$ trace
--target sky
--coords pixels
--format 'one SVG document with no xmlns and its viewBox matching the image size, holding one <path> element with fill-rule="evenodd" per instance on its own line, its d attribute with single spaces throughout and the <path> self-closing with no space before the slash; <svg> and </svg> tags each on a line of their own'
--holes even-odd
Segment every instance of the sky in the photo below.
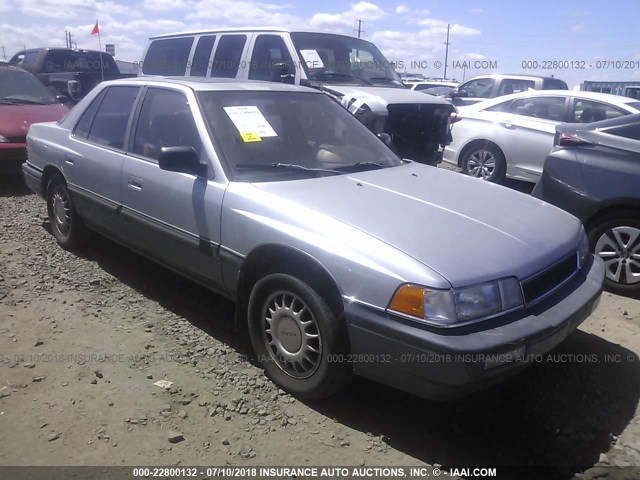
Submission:
<svg viewBox="0 0 640 480">
<path fill-rule="evenodd" d="M 354 34 L 357 20 L 361 20 L 361 37 L 376 44 L 389 60 L 397 63 L 399 72 L 416 72 L 434 78 L 443 78 L 447 30 L 450 25 L 447 77 L 460 81 L 485 73 L 529 73 L 554 76 L 565 80 L 571 89 L 585 80 L 640 81 L 640 35 L 638 31 L 640 0 L 621 0 L 613 2 L 586 0 L 540 0 L 533 2 L 466 0 L 429 1 L 407 0 L 365 0 L 349 2 L 330 0 L 320 2 L 284 0 L 0 0 L 0 59 L 10 59 L 19 49 L 48 46 L 65 46 L 65 31 L 70 31 L 79 48 L 98 49 L 98 36 L 90 33 L 98 19 L 103 50 L 106 43 L 116 44 L 116 59 L 131 61 L 141 60 L 148 37 L 160 34 L 198 29 L 214 29 L 222 27 L 277 26 Z"/>
</svg>

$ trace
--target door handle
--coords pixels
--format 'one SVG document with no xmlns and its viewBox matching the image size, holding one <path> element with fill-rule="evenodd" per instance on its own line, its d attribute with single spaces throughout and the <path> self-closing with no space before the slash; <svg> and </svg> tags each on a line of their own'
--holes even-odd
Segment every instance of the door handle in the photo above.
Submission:
<svg viewBox="0 0 640 480">
<path fill-rule="evenodd" d="M 66 164 L 73 166 L 75 163 L 75 161 L 73 159 L 69 158 L 68 157 L 65 161 Z"/>
<path fill-rule="evenodd" d="M 142 189 L 142 184 L 143 182 L 141 178 L 135 177 L 130 177 L 128 181 L 128 187 L 132 189 L 137 191 L 141 191 Z"/>
</svg>

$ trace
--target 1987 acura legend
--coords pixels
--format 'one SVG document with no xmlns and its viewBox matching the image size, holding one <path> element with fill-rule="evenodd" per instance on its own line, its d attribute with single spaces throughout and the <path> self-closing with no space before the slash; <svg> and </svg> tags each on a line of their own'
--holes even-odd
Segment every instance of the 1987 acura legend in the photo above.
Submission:
<svg viewBox="0 0 640 480">
<path fill-rule="evenodd" d="M 98 231 L 237 302 L 236 322 L 247 327 L 259 361 L 276 384 L 303 398 L 316 398 L 332 394 L 354 373 L 430 398 L 451 398 L 499 381 L 526 364 L 526 356 L 544 353 L 563 341 L 594 309 L 600 297 L 604 273 L 602 261 L 589 253 L 584 230 L 576 217 L 528 196 L 451 172 L 400 159 L 377 137 L 329 96 L 307 88 L 274 83 L 173 79 L 145 77 L 99 84 L 62 122 L 34 124 L 27 135 L 29 158 L 22 168 L 29 187 L 46 199 L 53 234 L 64 248 L 74 248 L 87 238 L 87 229 Z"/>
</svg>

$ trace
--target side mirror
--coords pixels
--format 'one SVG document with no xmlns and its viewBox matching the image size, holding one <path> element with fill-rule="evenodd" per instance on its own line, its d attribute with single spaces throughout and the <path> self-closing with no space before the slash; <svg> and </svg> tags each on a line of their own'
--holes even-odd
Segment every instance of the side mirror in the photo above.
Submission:
<svg viewBox="0 0 640 480">
<path fill-rule="evenodd" d="M 173 146 L 171 147 L 162 147 L 158 160 L 160 169 L 168 171 L 178 172 L 192 174 L 198 176 L 207 177 L 207 166 L 200 163 L 197 155 L 193 147 L 189 146 Z"/>
<path fill-rule="evenodd" d="M 272 81 L 276 82 L 285 83 L 293 83 L 292 80 L 294 76 L 290 71 L 290 65 L 285 62 L 281 62 L 273 64 L 272 75 Z"/>
<path fill-rule="evenodd" d="M 383 133 L 378 133 L 377 136 L 385 145 L 390 146 L 391 144 L 391 137 L 388 133 L 382 132 Z"/>
<path fill-rule="evenodd" d="M 66 95 L 56 95 L 56 98 L 60 103 L 65 104 L 72 103 L 72 101 L 70 97 Z"/>
<path fill-rule="evenodd" d="M 453 99 L 455 98 L 459 98 L 463 96 L 457 89 L 455 90 L 454 90 L 449 93 L 449 97 Z"/>
</svg>

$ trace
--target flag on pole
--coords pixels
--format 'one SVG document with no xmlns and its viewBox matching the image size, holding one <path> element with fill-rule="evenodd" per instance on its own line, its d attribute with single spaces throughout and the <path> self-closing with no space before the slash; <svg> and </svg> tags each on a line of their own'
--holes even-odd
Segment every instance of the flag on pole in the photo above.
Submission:
<svg viewBox="0 0 640 480">
<path fill-rule="evenodd" d="M 93 35 L 98 34 L 99 42 L 99 49 L 101 73 L 102 81 L 104 81 L 104 68 L 102 56 L 101 37 L 98 23 L 97 19 L 94 27 L 91 33 Z"/>
</svg>

